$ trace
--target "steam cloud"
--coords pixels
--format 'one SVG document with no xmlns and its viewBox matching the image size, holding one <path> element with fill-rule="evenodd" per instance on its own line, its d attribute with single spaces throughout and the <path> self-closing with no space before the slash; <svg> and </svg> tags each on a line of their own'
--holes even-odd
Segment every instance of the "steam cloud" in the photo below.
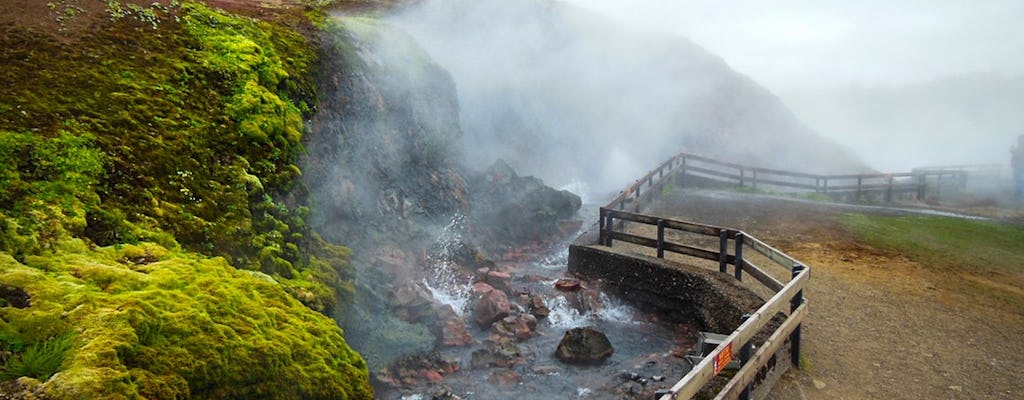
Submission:
<svg viewBox="0 0 1024 400">
<path fill-rule="evenodd" d="M 600 196 L 621 187 L 672 154 L 684 149 L 740 162 L 806 170 L 850 171 L 864 168 L 862 163 L 840 146 L 819 137 L 799 122 L 775 96 L 728 68 L 722 60 L 682 37 L 630 30 L 598 14 L 551 0 L 426 1 L 393 18 L 392 22 L 410 33 L 440 65 L 452 73 L 459 95 L 465 162 L 479 169 L 501 157 L 524 175 L 536 175 L 555 187 L 581 180 L 591 186 L 588 194 Z"/>
</svg>

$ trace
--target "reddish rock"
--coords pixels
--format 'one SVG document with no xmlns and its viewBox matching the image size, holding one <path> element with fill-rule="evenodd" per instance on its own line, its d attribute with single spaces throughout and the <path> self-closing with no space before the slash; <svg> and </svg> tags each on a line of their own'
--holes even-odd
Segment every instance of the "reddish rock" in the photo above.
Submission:
<svg viewBox="0 0 1024 400">
<path fill-rule="evenodd" d="M 496 289 L 506 291 L 510 290 L 511 278 L 511 274 L 507 272 L 491 270 L 486 275 L 486 282 Z"/>
<path fill-rule="evenodd" d="M 539 319 L 547 317 L 551 312 L 544 300 L 541 296 L 532 296 L 529 300 L 527 307 L 529 313 Z"/>
<path fill-rule="evenodd" d="M 443 379 L 442 375 L 438 371 L 430 370 L 420 371 L 420 378 L 429 382 L 433 383 L 437 383 L 442 381 Z"/>
<path fill-rule="evenodd" d="M 502 291 L 492 289 L 482 294 L 476 295 L 472 306 L 472 312 L 474 321 L 481 327 L 488 327 L 495 322 L 509 315 L 510 309 L 510 304 L 506 294 Z M 476 291 L 476 284 L 473 289 Z"/>
<path fill-rule="evenodd" d="M 418 284 L 409 284 L 398 287 L 393 293 L 390 302 L 392 308 L 398 316 L 404 320 L 411 322 L 419 322 L 431 319 L 436 316 L 433 311 L 432 303 L 433 297 L 431 293 L 424 287 Z"/>
<path fill-rule="evenodd" d="M 518 315 L 508 316 L 492 325 L 493 331 L 499 336 L 509 338 L 515 338 L 521 341 L 526 340 L 533 336 L 533 332 L 536 330 L 537 322 L 536 318 L 532 315 L 528 314 L 520 314 Z"/>
<path fill-rule="evenodd" d="M 598 290 L 589 288 L 587 289 L 583 289 L 580 293 L 580 304 L 581 312 L 594 312 L 603 309 L 604 305 L 601 299 L 601 294 Z"/>
<path fill-rule="evenodd" d="M 563 278 L 555 281 L 555 288 L 559 290 L 568 292 L 580 290 L 581 286 L 579 281 L 574 279 Z"/>
<path fill-rule="evenodd" d="M 457 315 L 451 305 L 445 305 L 438 310 L 438 315 L 440 323 L 440 328 L 439 339 L 442 345 L 450 347 L 469 345 L 472 341 L 472 337 L 467 330 L 466 324 L 462 317 Z"/>
<path fill-rule="evenodd" d="M 488 293 L 494 290 L 492 286 L 484 282 L 477 282 L 473 284 L 472 289 L 473 294 L 479 295 L 483 295 Z"/>
</svg>

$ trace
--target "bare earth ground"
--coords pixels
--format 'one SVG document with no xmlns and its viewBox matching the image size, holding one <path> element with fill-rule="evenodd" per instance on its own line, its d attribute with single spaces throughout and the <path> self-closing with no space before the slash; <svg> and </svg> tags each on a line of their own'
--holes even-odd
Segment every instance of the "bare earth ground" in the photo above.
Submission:
<svg viewBox="0 0 1024 400">
<path fill-rule="evenodd" d="M 679 191 L 656 201 L 649 210 L 656 214 L 745 230 L 812 267 L 810 286 L 806 292 L 810 313 L 804 324 L 803 369 L 787 372 L 773 391 L 769 399 L 1024 399 L 1024 316 L 1017 310 L 996 309 L 974 301 L 964 285 L 969 281 L 982 284 L 1007 296 L 1024 297 L 1023 289 L 967 273 L 957 276 L 942 276 L 905 257 L 861 244 L 836 222 L 835 217 L 844 213 L 865 211 L 846 206 L 731 193 L 691 191 Z M 872 213 L 899 213 L 875 209 Z"/>
</svg>

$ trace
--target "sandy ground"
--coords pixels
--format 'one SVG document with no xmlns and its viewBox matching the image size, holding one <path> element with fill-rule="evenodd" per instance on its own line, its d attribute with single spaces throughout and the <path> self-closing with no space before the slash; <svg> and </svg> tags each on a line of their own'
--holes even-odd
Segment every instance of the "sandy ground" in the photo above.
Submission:
<svg viewBox="0 0 1024 400">
<path fill-rule="evenodd" d="M 743 229 L 812 267 L 812 278 L 805 294 L 809 301 L 809 316 L 804 325 L 803 369 L 789 371 L 775 387 L 769 399 L 1023 399 L 1024 391 L 1024 315 L 976 304 L 964 289 L 964 279 L 984 279 L 976 276 L 941 276 L 898 254 L 878 250 L 857 242 L 835 220 L 835 216 L 847 212 L 901 213 L 877 209 L 867 210 L 764 196 L 694 191 L 678 191 L 653 203 L 650 212 L 692 221 Z M 987 281 L 992 289 L 1024 298 L 1024 289 Z"/>
</svg>

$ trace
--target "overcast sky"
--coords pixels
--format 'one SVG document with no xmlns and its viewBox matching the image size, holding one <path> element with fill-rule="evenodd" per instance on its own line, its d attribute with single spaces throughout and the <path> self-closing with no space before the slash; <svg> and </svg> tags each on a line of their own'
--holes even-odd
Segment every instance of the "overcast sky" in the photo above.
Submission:
<svg viewBox="0 0 1024 400">
<path fill-rule="evenodd" d="M 764 1 L 691 0 L 564 0 L 597 11 L 640 28 L 681 34 L 721 56 L 735 69 L 751 77 L 776 92 L 848 84 L 902 83 L 926 80 L 938 76 L 974 72 L 999 71 L 1008 75 L 1024 75 L 1024 0 L 786 0 Z"/>
</svg>

